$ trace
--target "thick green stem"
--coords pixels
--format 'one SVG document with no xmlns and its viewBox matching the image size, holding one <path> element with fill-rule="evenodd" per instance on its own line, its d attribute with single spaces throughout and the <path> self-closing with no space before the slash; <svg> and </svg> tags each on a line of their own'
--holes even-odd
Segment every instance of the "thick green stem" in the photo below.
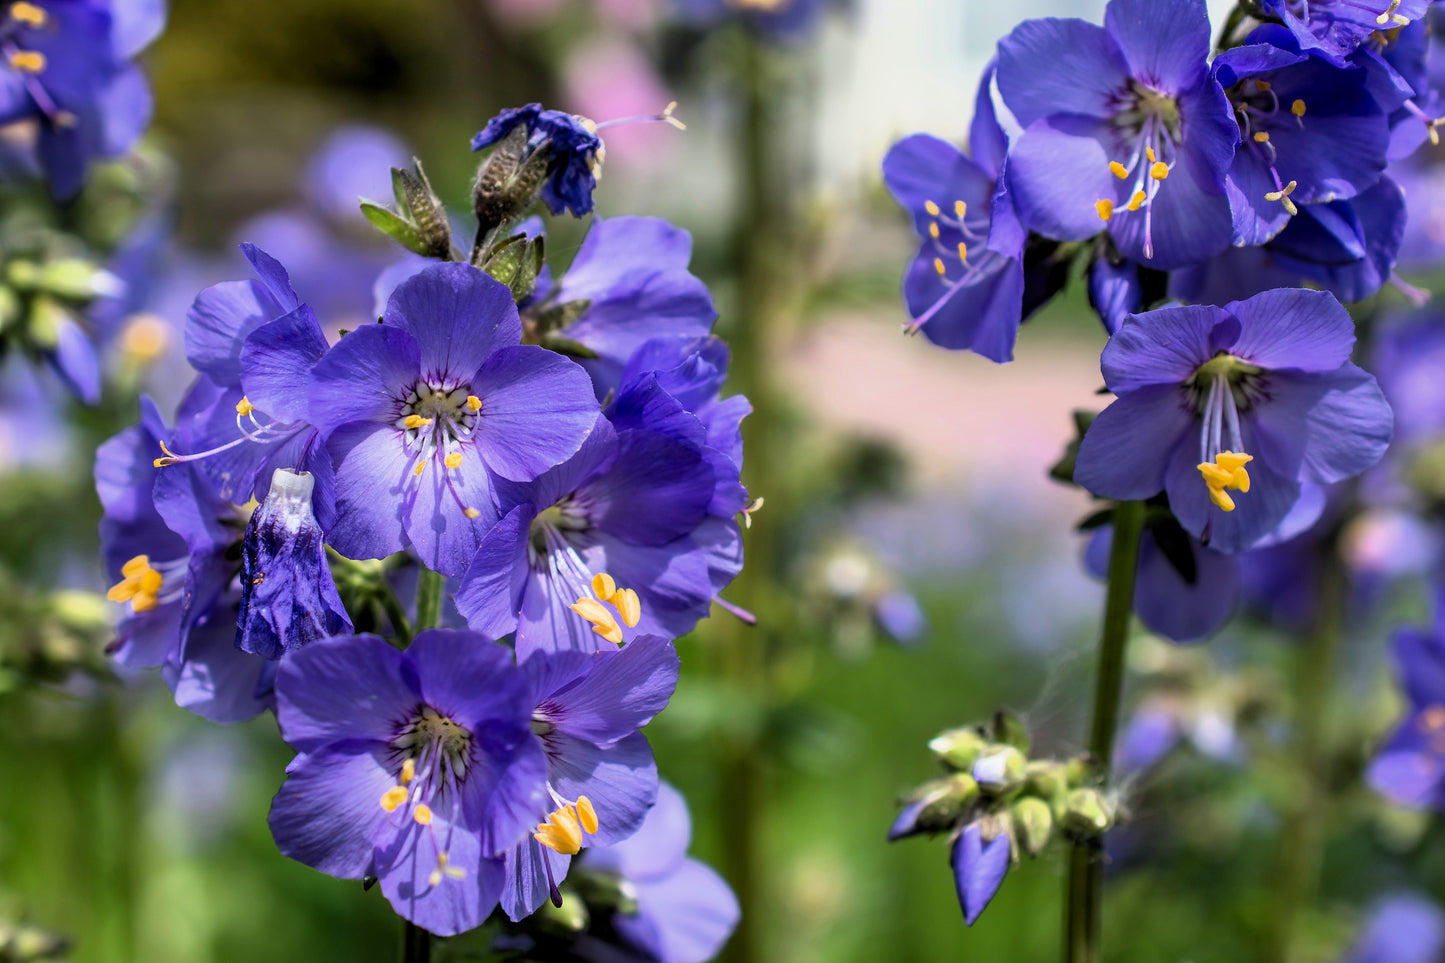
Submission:
<svg viewBox="0 0 1445 963">
<path fill-rule="evenodd" d="M 423 567 L 419 574 L 416 595 L 416 614 L 415 627 L 417 632 L 437 626 L 439 622 L 445 578 L 442 574 Z"/>
<path fill-rule="evenodd" d="M 1108 582 L 1094 701 L 1094 711 L 1089 748 L 1096 774 L 1108 776 L 1118 719 L 1140 544 L 1146 510 L 1142 502 L 1118 502 L 1113 515 L 1113 535 L 1108 572 Z M 1067 878 L 1064 958 L 1067 963 L 1097 963 L 1100 958 L 1100 930 L 1102 899 L 1102 846 L 1098 840 L 1077 843 L 1071 848 Z"/>
<path fill-rule="evenodd" d="M 1348 583 L 1336 542 L 1331 538 L 1321 551 L 1318 617 L 1310 635 L 1298 649 L 1295 677 L 1296 753 L 1298 767 L 1281 833 L 1276 891 L 1277 905 L 1268 959 L 1282 963 L 1295 960 L 1294 944 L 1302 912 L 1313 900 L 1318 887 L 1330 797 L 1328 735 L 1330 692 L 1335 679 Z"/>
<path fill-rule="evenodd" d="M 405 649 L 410 643 L 413 635 L 411 626 L 401 602 L 383 576 L 379 590 L 375 598 L 391 625 L 399 647 Z"/>
</svg>

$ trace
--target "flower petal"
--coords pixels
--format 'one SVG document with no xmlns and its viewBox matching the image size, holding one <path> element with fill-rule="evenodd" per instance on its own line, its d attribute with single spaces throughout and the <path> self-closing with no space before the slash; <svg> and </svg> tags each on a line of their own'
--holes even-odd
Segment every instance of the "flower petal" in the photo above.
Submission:
<svg viewBox="0 0 1445 963">
<path fill-rule="evenodd" d="M 419 346 L 422 375 L 434 384 L 463 381 L 479 369 L 496 350 L 520 344 L 521 325 L 511 290 L 480 270 L 464 263 L 441 263 L 430 266 L 399 284 L 390 296 L 383 321 L 410 334 Z"/>
<path fill-rule="evenodd" d="M 1312 374 L 1276 370 L 1268 376 L 1268 398 L 1247 415 L 1254 423 L 1261 458 L 1267 459 L 1272 470 L 1305 482 L 1332 483 L 1356 475 L 1377 463 L 1387 449 L 1392 433 L 1392 414 L 1374 377 L 1349 363 L 1336 372 Z"/>
<path fill-rule="evenodd" d="M 1128 88 L 1128 66 L 1113 38 L 1100 26 L 1078 19 L 1026 19 L 999 43 L 997 80 L 1002 98 L 1021 126 L 1028 127 L 1039 119 L 1052 114 L 1078 114 L 1104 119 L 1113 115 L 1113 98 Z"/>
<path fill-rule="evenodd" d="M 1277 289 L 1264 292 L 1248 299 L 1227 304 L 1224 309 L 1240 320 L 1242 331 L 1231 352 L 1249 362 L 1267 369 L 1288 368 L 1316 372 L 1332 371 L 1349 361 L 1355 342 L 1354 321 L 1331 293 L 1299 289 Z"/>
<path fill-rule="evenodd" d="M 599 410 L 587 372 L 568 359 L 535 345 L 502 348 L 491 355 L 472 380 L 472 390 L 483 403 L 473 430 L 474 441 L 488 467 L 503 478 L 515 481 L 530 481 L 575 454 L 595 424 Z"/>
<path fill-rule="evenodd" d="M 1174 452 L 1189 436 L 1198 423 L 1184 390 L 1177 385 L 1149 385 L 1122 395 L 1095 418 L 1080 443 L 1073 480 L 1097 496 L 1125 500 L 1145 499 L 1164 489 L 1167 470 Z"/>
<path fill-rule="evenodd" d="M 393 738 L 395 719 L 412 710 L 421 697 L 413 673 L 403 670 L 404 655 L 375 635 L 357 635 L 321 640 L 291 653 L 281 661 L 276 681 L 277 720 L 286 743 L 301 753 L 312 753 L 331 742 L 356 738 L 385 744 Z"/>
</svg>

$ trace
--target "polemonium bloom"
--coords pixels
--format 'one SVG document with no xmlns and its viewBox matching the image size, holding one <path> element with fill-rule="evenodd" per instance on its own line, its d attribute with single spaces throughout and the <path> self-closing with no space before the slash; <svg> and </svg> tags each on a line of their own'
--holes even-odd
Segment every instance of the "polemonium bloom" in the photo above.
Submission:
<svg viewBox="0 0 1445 963">
<path fill-rule="evenodd" d="M 304 647 L 282 659 L 276 682 L 277 716 L 283 737 L 298 752 L 272 805 L 269 822 L 279 850 L 285 855 L 341 879 L 378 878 L 386 897 L 399 915 L 438 935 L 451 935 L 479 926 L 496 906 L 504 884 L 501 855 L 524 838 L 545 798 L 546 758 L 529 726 L 531 711 L 527 682 L 506 649 L 475 633 L 427 629 L 402 653 L 374 635 L 335 637 Z"/>
<path fill-rule="evenodd" d="M 242 596 L 236 638 L 237 648 L 270 659 L 279 659 L 283 652 L 332 635 L 350 634 L 353 625 L 340 599 L 325 554 L 322 529 L 317 522 L 311 504 L 314 480 L 310 475 L 277 468 L 265 502 L 252 515 L 243 540 L 241 579 Z"/>
<path fill-rule="evenodd" d="M 1211 66 L 1215 77 L 1226 88 L 1242 138 L 1226 181 L 1234 217 L 1236 245 L 1260 245 L 1282 230 L 1301 204 L 1352 198 L 1375 183 L 1384 171 L 1390 136 L 1389 115 L 1404 97 L 1381 103 L 1375 93 L 1387 85 L 1372 85 L 1372 71 L 1361 65 L 1345 70 L 1300 50 L 1296 41 L 1283 27 L 1268 24 L 1250 33 L 1244 44 L 1221 53 Z"/>
<path fill-rule="evenodd" d="M 619 651 L 536 653 L 521 664 L 531 688 L 532 729 L 546 753 L 549 803 L 535 815 L 539 823 L 533 835 L 507 854 L 508 883 L 501 897 L 502 908 L 514 922 L 530 914 L 550 895 L 555 903 L 561 899 L 557 886 L 566 875 L 570 859 L 583 848 L 613 844 L 635 833 L 657 797 L 657 773 L 651 750 L 640 729 L 665 707 L 676 685 L 680 660 L 671 643 L 657 636 L 639 636 Z"/>
<path fill-rule="evenodd" d="M 1380 793 L 1401 805 L 1445 811 L 1445 640 L 1437 611 L 1436 625 L 1430 630 L 1405 628 L 1395 634 L 1393 646 L 1397 678 L 1408 700 L 1407 714 L 1383 747 L 1378 751 L 1367 772 L 1367 781 Z"/>
<path fill-rule="evenodd" d="M 530 153 L 543 149 L 551 151 L 547 179 L 541 188 L 541 197 L 555 216 L 567 211 L 577 218 L 592 212 L 594 191 L 603 158 L 603 144 L 597 133 L 597 124 L 588 119 L 561 111 L 544 109 L 538 102 L 518 108 L 509 108 L 492 119 L 471 140 L 472 151 L 477 151 L 498 143 L 519 127 L 527 133 L 526 149 Z"/>
<path fill-rule="evenodd" d="M 1106 228 L 1124 257 L 1166 270 L 1208 257 L 1229 245 L 1232 223 L 1223 184 L 1239 136 L 1225 93 L 1209 71 L 1210 30 L 1205 1 L 1110 0 L 1102 27 L 1075 19 L 1026 20 L 998 45 L 998 85 L 1001 96 L 1024 130 L 1010 152 L 1006 180 L 1023 225 L 1055 240 L 1082 241 Z"/>
<path fill-rule="evenodd" d="M 609 846 L 587 850 L 579 862 L 579 869 L 620 881 L 633 899 L 610 917 L 613 930 L 629 948 L 655 963 L 702 963 L 718 955 L 740 918 L 738 901 L 725 881 L 710 867 L 686 855 L 692 831 L 685 801 L 675 789 L 664 782 L 658 788 L 657 801 L 633 837 Z M 595 956 L 584 950 L 584 958 L 608 959 L 605 955 Z"/>
<path fill-rule="evenodd" d="M 1380 901 L 1373 909 L 1354 945 L 1340 963 L 1436 963 L 1445 949 L 1445 914 L 1437 904 L 1422 896 L 1411 894 L 1398 894 Z"/>
<path fill-rule="evenodd" d="M 495 490 L 499 479 L 526 483 L 575 454 L 597 418 L 598 408 L 587 374 L 573 362 L 541 347 L 520 345 L 521 325 L 510 290 L 479 270 L 463 263 L 433 265 L 397 286 L 382 321 L 349 333 L 311 370 L 311 419 L 324 433 L 336 467 L 337 522 L 328 530 L 330 543 L 350 558 L 380 558 L 411 544 L 428 567 L 452 576 L 462 574 L 483 536 L 498 518 Z"/>
<path fill-rule="evenodd" d="M 1360 47 L 1363 41 L 1377 31 L 1398 28 L 1424 16 L 1432 0 L 1260 0 L 1260 6 L 1267 13 L 1279 18 L 1295 37 L 1302 48 L 1315 51 L 1337 66 L 1345 67 L 1345 59 Z"/>
<path fill-rule="evenodd" d="M 1145 499 L 1165 490 L 1172 511 L 1188 533 L 1221 552 L 1245 551 L 1275 533 L 1298 502 L 1303 482 L 1330 483 L 1357 474 L 1379 461 L 1391 437 L 1391 412 L 1374 378 L 1349 362 L 1355 339 L 1353 320 L 1330 294 L 1304 290 L 1277 290 L 1223 306 L 1168 307 L 1128 317 L 1101 354 L 1106 385 L 1118 397 L 1091 425 L 1081 441 L 1074 480 L 1098 496 L 1117 499 Z"/>
</svg>

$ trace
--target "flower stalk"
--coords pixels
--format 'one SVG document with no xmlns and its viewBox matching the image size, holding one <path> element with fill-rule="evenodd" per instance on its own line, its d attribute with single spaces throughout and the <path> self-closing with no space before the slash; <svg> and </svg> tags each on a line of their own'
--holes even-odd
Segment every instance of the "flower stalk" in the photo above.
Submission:
<svg viewBox="0 0 1445 963">
<path fill-rule="evenodd" d="M 1088 748 L 1098 778 L 1107 777 L 1118 720 L 1126 651 L 1138 563 L 1140 542 L 1146 510 L 1143 501 L 1125 501 L 1116 504 L 1113 519 L 1114 532 L 1109 562 L 1108 581 L 1095 691 L 1093 720 Z M 1064 960 L 1068 963 L 1099 963 L 1102 896 L 1102 840 L 1095 839 L 1075 844 L 1070 851 L 1066 887 Z"/>
</svg>

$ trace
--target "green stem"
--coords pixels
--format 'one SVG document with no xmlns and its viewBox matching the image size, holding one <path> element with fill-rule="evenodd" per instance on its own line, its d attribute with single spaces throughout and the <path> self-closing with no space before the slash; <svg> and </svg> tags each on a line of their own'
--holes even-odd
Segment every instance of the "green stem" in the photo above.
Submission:
<svg viewBox="0 0 1445 963">
<path fill-rule="evenodd" d="M 415 625 L 417 633 L 436 626 L 439 622 L 445 578 L 441 573 L 422 567 L 418 577 L 416 596 L 416 618 Z"/>
<path fill-rule="evenodd" d="M 1105 609 L 1100 645 L 1089 750 L 1097 776 L 1108 777 L 1117 726 L 1140 545 L 1146 511 L 1143 502 L 1121 502 L 1115 506 Z M 1067 963 L 1097 963 L 1100 958 L 1100 931 L 1102 899 L 1102 844 L 1096 840 L 1074 844 L 1070 852 L 1067 885 L 1064 958 Z"/>
<path fill-rule="evenodd" d="M 1276 887 L 1277 901 L 1268 960 L 1287 963 L 1295 958 L 1294 942 L 1302 912 L 1313 900 L 1318 886 L 1330 798 L 1328 737 L 1329 697 L 1338 659 L 1348 581 L 1335 539 L 1329 539 L 1321 550 L 1322 568 L 1319 581 L 1320 602 L 1314 629 L 1298 650 L 1295 686 L 1298 773 L 1290 793 L 1291 804 L 1285 815 L 1281 836 Z"/>
<path fill-rule="evenodd" d="M 431 934 L 427 931 L 408 921 L 404 921 L 403 942 L 403 963 L 430 963 L 431 957 Z"/>
<path fill-rule="evenodd" d="M 412 628 L 405 611 L 398 598 L 383 574 L 375 597 L 392 626 L 400 648 L 405 649 L 410 643 L 413 637 Z"/>
</svg>

